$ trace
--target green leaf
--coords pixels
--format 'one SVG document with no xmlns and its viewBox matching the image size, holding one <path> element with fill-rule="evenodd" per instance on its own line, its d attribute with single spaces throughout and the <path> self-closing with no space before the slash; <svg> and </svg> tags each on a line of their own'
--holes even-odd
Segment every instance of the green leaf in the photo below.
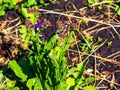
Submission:
<svg viewBox="0 0 120 90">
<path fill-rule="evenodd" d="M 9 61 L 8 65 L 14 72 L 16 76 L 22 79 L 22 81 L 26 81 L 27 77 L 28 76 L 24 74 L 21 67 L 19 66 L 15 60 L 10 60 L 12 61 Z"/>
<path fill-rule="evenodd" d="M 83 77 L 84 69 L 87 63 L 82 62 L 78 64 L 77 67 L 79 71 L 79 74 L 77 78 L 76 77 L 76 82 L 79 83 L 79 82 Z"/>
<path fill-rule="evenodd" d="M 32 79 L 28 79 L 26 86 L 30 89 L 29 90 L 43 90 L 40 80 L 36 78 L 30 78 Z M 34 88 L 35 89 L 33 89 L 33 88 Z"/>
<path fill-rule="evenodd" d="M 110 4 L 114 3 L 113 2 L 113 0 L 103 0 Z"/>
<path fill-rule="evenodd" d="M 29 1 L 21 5 L 24 7 L 26 7 L 35 6 L 37 4 L 36 0 L 27 0 Z"/>
<path fill-rule="evenodd" d="M 120 15 L 120 7 L 117 11 L 117 14 Z"/>
<path fill-rule="evenodd" d="M 6 90 L 21 90 L 17 87 L 8 87 L 7 85 Z"/>
<path fill-rule="evenodd" d="M 119 7 L 120 9 L 119 5 L 115 5 L 115 11 L 118 11 Z"/>
<path fill-rule="evenodd" d="M 10 4 L 16 5 L 18 3 L 22 1 L 23 0 L 9 0 L 10 2 Z"/>
<path fill-rule="evenodd" d="M 82 89 L 83 90 L 98 90 L 93 86 L 87 86 Z"/>
<path fill-rule="evenodd" d="M 69 69 L 67 74 L 67 78 L 68 77 L 73 74 L 75 74 L 73 73 L 77 70 L 76 67 L 73 67 Z"/>
<path fill-rule="evenodd" d="M 79 74 L 79 72 L 74 72 L 73 74 L 75 78 L 77 78 Z"/>
<path fill-rule="evenodd" d="M 36 80 L 36 78 L 31 78 L 33 79 L 28 79 L 26 86 L 30 89 L 28 90 L 32 90 L 32 88 L 35 84 Z"/>
<path fill-rule="evenodd" d="M 2 0 L 0 0 L 0 4 L 2 4 Z"/>
<path fill-rule="evenodd" d="M 45 82 L 45 84 L 46 90 L 52 90 L 50 86 L 49 86 L 47 82 Z"/>
<path fill-rule="evenodd" d="M 4 3 L 9 3 L 11 1 L 9 0 L 3 0 Z"/>
<path fill-rule="evenodd" d="M 77 67 L 79 71 L 83 71 L 82 70 L 84 66 L 84 62 L 82 62 L 78 64 Z"/>
<path fill-rule="evenodd" d="M 93 4 L 94 2 L 94 0 L 87 0 L 89 4 Z"/>
<path fill-rule="evenodd" d="M 93 77 L 89 77 L 85 79 L 84 85 L 86 85 L 94 81 L 96 79 Z"/>
<path fill-rule="evenodd" d="M 98 49 L 98 45 L 94 45 L 93 47 L 92 45 L 91 52 L 95 52 L 94 51 L 97 47 Z"/>
<path fill-rule="evenodd" d="M 45 4 L 44 0 L 40 0 L 40 4 L 45 5 Z"/>
<path fill-rule="evenodd" d="M 50 50 L 52 47 L 53 49 L 53 47 L 56 43 L 56 41 L 58 37 L 58 35 L 54 35 L 54 37 L 53 35 L 45 46 L 46 51 L 47 50 Z"/>
<path fill-rule="evenodd" d="M 3 16 L 5 13 L 5 7 L 4 6 L 0 6 L 0 16 Z"/>
<path fill-rule="evenodd" d="M 28 0 L 28 4 L 27 5 L 28 7 L 34 5 L 38 4 L 37 3 L 36 0 Z"/>
<path fill-rule="evenodd" d="M 25 25 L 21 25 L 20 32 L 20 33 L 25 34 L 27 33 L 26 26 Z"/>
<path fill-rule="evenodd" d="M 81 79 L 79 79 L 78 84 L 77 82 L 75 87 L 74 90 L 79 90 L 81 85 L 85 82 Z"/>
<path fill-rule="evenodd" d="M 100 37 L 98 37 L 97 42 L 102 42 L 103 39 Z"/>
<path fill-rule="evenodd" d="M 1 69 L 0 74 L 0 83 L 2 81 L 3 77 L 4 77 L 2 72 L 3 72 Z"/>
<path fill-rule="evenodd" d="M 16 81 L 14 80 L 7 79 L 6 85 L 9 87 L 14 87 L 16 83 Z"/>
<path fill-rule="evenodd" d="M 22 7 L 21 9 L 20 7 L 20 11 L 22 15 L 26 18 L 30 18 L 28 19 L 33 23 L 35 23 L 35 21 L 34 21 L 36 17 L 35 17 L 33 13 L 29 13 L 27 12 L 27 8 Z"/>
<path fill-rule="evenodd" d="M 69 90 L 70 87 L 75 85 L 75 79 L 70 77 L 66 80 L 67 88 L 67 90 Z"/>
<path fill-rule="evenodd" d="M 101 10 L 103 9 L 103 7 L 100 3 L 100 6 L 98 6 L 98 9 Z"/>
<path fill-rule="evenodd" d="M 34 87 L 34 90 L 43 90 L 43 88 L 39 79 L 36 79 L 36 83 Z"/>
<path fill-rule="evenodd" d="M 107 42 L 107 46 L 111 46 L 112 45 L 112 41 L 108 41 L 110 42 Z"/>
</svg>

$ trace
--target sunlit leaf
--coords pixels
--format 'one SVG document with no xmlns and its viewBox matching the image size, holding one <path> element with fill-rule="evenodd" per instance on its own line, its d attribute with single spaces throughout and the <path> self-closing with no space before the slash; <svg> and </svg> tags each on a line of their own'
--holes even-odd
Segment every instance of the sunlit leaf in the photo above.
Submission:
<svg viewBox="0 0 120 90">
<path fill-rule="evenodd" d="M 120 15 L 120 7 L 117 11 L 117 14 Z"/>
<path fill-rule="evenodd" d="M 68 77 L 73 74 L 75 74 L 73 73 L 77 70 L 76 67 L 73 67 L 69 69 L 67 74 L 67 78 Z"/>
<path fill-rule="evenodd" d="M 19 30 L 21 34 L 22 33 L 24 34 L 27 33 L 26 26 L 25 25 L 21 25 L 21 29 Z"/>
<path fill-rule="evenodd" d="M 8 87 L 7 85 L 6 90 L 21 90 L 17 87 Z"/>
<path fill-rule="evenodd" d="M 34 14 L 30 13 L 27 13 L 27 8 L 22 7 L 20 10 L 22 15 L 26 18 L 30 18 L 29 19 L 32 23 L 36 23 L 34 21 L 35 19 Z"/>
<path fill-rule="evenodd" d="M 4 6 L 0 6 L 0 16 L 3 16 L 5 13 L 5 7 Z"/>
<path fill-rule="evenodd" d="M 52 90 L 50 86 L 49 86 L 47 82 L 45 82 L 45 84 L 46 90 Z"/>
<path fill-rule="evenodd" d="M 11 4 L 12 3 L 14 5 L 15 5 L 23 0 L 9 0 Z"/>
<path fill-rule="evenodd" d="M 16 80 L 13 80 L 7 79 L 6 85 L 10 87 L 14 87 L 16 83 Z"/>
<path fill-rule="evenodd" d="M 84 85 L 86 85 L 94 81 L 96 79 L 93 77 L 89 77 L 85 79 Z"/>
<path fill-rule="evenodd" d="M 114 3 L 113 2 L 113 0 L 103 0 L 110 4 Z"/>
<path fill-rule="evenodd" d="M 28 7 L 32 5 L 36 5 L 36 3 L 37 5 L 36 0 L 28 0 L 28 6 L 27 4 Z"/>
<path fill-rule="evenodd" d="M 79 74 L 79 72 L 74 72 L 73 74 L 75 78 L 77 78 Z"/>
<path fill-rule="evenodd" d="M 0 0 L 0 4 L 1 4 L 3 0 Z"/>
<path fill-rule="evenodd" d="M 8 64 L 9 66 L 14 72 L 16 76 L 22 79 L 22 81 L 26 81 L 27 77 L 28 76 L 24 74 L 21 67 L 19 66 L 15 60 L 11 60 Z"/>
<path fill-rule="evenodd" d="M 66 84 L 69 86 L 67 86 L 67 90 L 69 90 L 70 87 L 75 85 L 75 79 L 70 77 L 66 80 Z"/>
<path fill-rule="evenodd" d="M 44 0 L 40 0 L 40 3 L 44 5 L 45 5 L 45 4 Z"/>
<path fill-rule="evenodd" d="M 87 86 L 82 89 L 83 90 L 98 90 L 93 86 Z"/>
<path fill-rule="evenodd" d="M 30 89 L 28 90 L 32 90 L 32 88 L 35 84 L 36 80 L 36 78 L 31 78 L 33 79 L 28 79 L 26 86 Z"/>
<path fill-rule="evenodd" d="M 0 74 L 0 83 L 3 78 L 4 77 L 2 72 L 3 72 L 1 69 Z"/>
<path fill-rule="evenodd" d="M 84 66 L 84 62 L 82 62 L 78 64 L 77 67 L 79 71 L 83 71 L 82 70 Z"/>
<path fill-rule="evenodd" d="M 39 79 L 36 79 L 36 84 L 34 86 L 34 90 L 44 90 Z"/>
</svg>

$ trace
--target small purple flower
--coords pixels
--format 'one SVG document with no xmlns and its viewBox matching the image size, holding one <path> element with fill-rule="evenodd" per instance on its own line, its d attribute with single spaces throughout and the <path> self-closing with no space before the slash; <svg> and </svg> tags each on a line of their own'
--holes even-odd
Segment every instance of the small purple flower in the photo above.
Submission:
<svg viewBox="0 0 120 90">
<path fill-rule="evenodd" d="M 38 20 L 37 25 L 38 23 L 39 28 L 40 26 L 41 28 L 44 21 L 42 20 Z"/>
<path fill-rule="evenodd" d="M 38 20 L 38 22 L 36 22 L 40 25 L 44 22 L 42 20 Z"/>
<path fill-rule="evenodd" d="M 38 9 L 34 8 L 34 12 L 37 12 L 37 10 Z"/>
<path fill-rule="evenodd" d="M 34 25 L 32 25 L 31 28 L 34 28 Z"/>
<path fill-rule="evenodd" d="M 39 24 L 37 23 L 33 26 L 35 26 L 35 30 L 38 30 L 39 26 Z"/>
<path fill-rule="evenodd" d="M 40 20 L 38 17 L 38 21 L 34 24 L 31 24 L 33 23 L 29 20 L 27 20 L 25 21 L 26 25 L 26 28 L 34 28 L 36 30 L 40 29 L 38 28 L 43 28 L 44 29 L 49 26 L 51 25 L 50 21 L 45 19 L 46 20 Z"/>
<path fill-rule="evenodd" d="M 59 33 L 58 31 L 58 36 L 61 37 L 63 36 L 63 32 L 61 30 Z"/>
</svg>

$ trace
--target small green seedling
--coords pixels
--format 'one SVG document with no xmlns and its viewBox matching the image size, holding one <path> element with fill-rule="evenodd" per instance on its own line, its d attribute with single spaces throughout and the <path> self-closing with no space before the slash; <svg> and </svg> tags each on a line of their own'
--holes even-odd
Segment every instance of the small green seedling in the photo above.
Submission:
<svg viewBox="0 0 120 90">
<path fill-rule="evenodd" d="M 97 40 L 97 42 L 102 42 L 104 40 L 100 37 L 98 37 Z"/>
<path fill-rule="evenodd" d="M 107 41 L 107 45 L 108 47 L 112 45 L 112 41 L 109 41 L 108 43 Z"/>
<path fill-rule="evenodd" d="M 93 42 L 94 36 L 89 36 L 85 38 L 90 42 Z"/>
</svg>

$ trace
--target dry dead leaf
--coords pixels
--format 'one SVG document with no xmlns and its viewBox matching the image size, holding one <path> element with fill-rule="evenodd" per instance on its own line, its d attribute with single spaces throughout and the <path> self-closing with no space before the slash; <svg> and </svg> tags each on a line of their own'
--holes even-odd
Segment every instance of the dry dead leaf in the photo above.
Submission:
<svg viewBox="0 0 120 90">
<path fill-rule="evenodd" d="M 0 66 L 5 66 L 8 62 L 9 60 L 4 57 L 0 57 Z"/>
<path fill-rule="evenodd" d="M 105 71 L 100 72 L 104 75 L 109 76 L 111 73 L 112 72 L 106 71 Z"/>
<path fill-rule="evenodd" d="M 110 90 L 112 90 L 115 82 L 115 76 L 113 72 L 112 77 L 110 84 Z"/>
<path fill-rule="evenodd" d="M 5 30 L 6 25 L 7 27 L 7 22 L 5 21 L 1 24 L 0 29 L 1 32 L 4 28 Z"/>
</svg>

